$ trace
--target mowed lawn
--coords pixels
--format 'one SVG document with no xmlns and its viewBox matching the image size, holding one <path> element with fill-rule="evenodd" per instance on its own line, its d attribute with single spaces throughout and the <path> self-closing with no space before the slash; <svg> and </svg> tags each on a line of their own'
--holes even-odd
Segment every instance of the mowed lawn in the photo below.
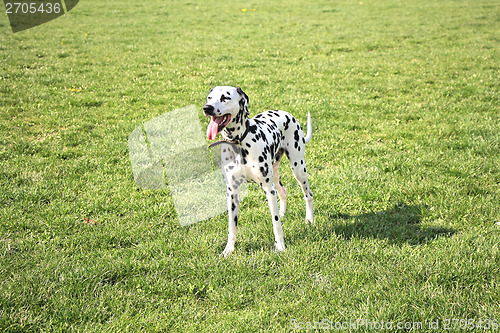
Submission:
<svg viewBox="0 0 500 333">
<path fill-rule="evenodd" d="M 201 331 L 225 332 L 284 331 L 355 322 L 359 331 L 371 331 L 382 325 L 404 323 L 405 329 L 422 332 L 464 325 L 488 331 L 500 325 L 500 85 L 500 3 L 496 0 L 438 1 L 434 0 L 278 1 L 87 1 L 81 2 L 65 16 L 32 29 L 13 34 L 3 7 L 0 16 L 0 332 L 73 332 Z M 180 227 L 169 190 L 143 190 L 135 184 L 128 152 L 128 136 L 137 126 L 165 113 L 194 103 L 205 131 L 208 121 L 201 112 L 207 93 L 214 85 L 238 85 L 249 95 L 251 116 L 267 109 L 287 109 L 305 126 L 307 111 L 312 114 L 313 138 L 306 148 L 307 167 L 315 202 L 315 225 L 306 225 L 303 195 L 285 161 L 279 169 L 289 194 L 287 216 L 282 220 L 287 251 L 276 254 L 268 204 L 259 186 L 252 185 L 240 208 L 237 251 L 227 259 L 220 258 L 227 236 L 227 213 L 187 227 Z"/>
</svg>

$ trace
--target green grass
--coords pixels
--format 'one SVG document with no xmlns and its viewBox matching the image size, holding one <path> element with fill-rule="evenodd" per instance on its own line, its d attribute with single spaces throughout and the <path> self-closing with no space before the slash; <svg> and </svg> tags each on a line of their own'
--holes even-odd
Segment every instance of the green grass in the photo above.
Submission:
<svg viewBox="0 0 500 333">
<path fill-rule="evenodd" d="M 0 16 L 0 332 L 53 331 L 111 332 L 122 331 L 291 331 L 291 322 L 334 321 L 428 322 L 445 319 L 500 320 L 500 189 L 499 63 L 500 13 L 499 1 L 388 1 L 270 1 L 236 2 L 194 1 L 82 1 L 67 15 L 35 28 L 12 35 L 6 15 Z M 240 86 L 249 95 L 251 115 L 269 108 L 289 110 L 304 124 L 308 110 L 312 114 L 314 135 L 305 152 L 314 196 L 316 225 L 306 225 L 303 196 L 285 162 L 281 168 L 282 180 L 289 192 L 288 211 L 283 223 L 287 252 L 275 254 L 268 206 L 260 189 L 252 185 L 241 206 L 236 252 L 227 259 L 218 258 L 226 243 L 227 213 L 186 228 L 180 228 L 168 190 L 142 190 L 135 185 L 129 160 L 127 137 L 137 126 L 168 111 L 195 103 L 204 126 L 201 108 L 211 87 L 222 84 Z M 84 218 L 90 218 L 98 223 L 85 225 Z"/>
</svg>

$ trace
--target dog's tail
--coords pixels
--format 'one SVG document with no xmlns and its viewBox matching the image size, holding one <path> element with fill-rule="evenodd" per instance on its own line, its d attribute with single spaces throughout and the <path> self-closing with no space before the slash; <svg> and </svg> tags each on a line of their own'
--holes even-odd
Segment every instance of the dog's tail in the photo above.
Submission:
<svg viewBox="0 0 500 333">
<path fill-rule="evenodd" d="M 312 130 L 311 119 L 310 112 L 308 112 L 307 121 L 307 134 L 305 138 L 304 137 L 306 145 L 311 139 L 312 137 Z"/>
</svg>

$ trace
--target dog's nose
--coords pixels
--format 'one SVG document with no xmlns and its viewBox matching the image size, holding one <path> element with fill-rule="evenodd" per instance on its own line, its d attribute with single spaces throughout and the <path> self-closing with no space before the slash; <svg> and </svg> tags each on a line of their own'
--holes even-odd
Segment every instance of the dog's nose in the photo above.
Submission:
<svg viewBox="0 0 500 333">
<path fill-rule="evenodd" d="M 214 107 L 210 105 L 209 106 L 208 104 L 203 107 L 203 111 L 205 116 L 209 116 L 210 114 L 210 116 L 214 115 Z"/>
</svg>

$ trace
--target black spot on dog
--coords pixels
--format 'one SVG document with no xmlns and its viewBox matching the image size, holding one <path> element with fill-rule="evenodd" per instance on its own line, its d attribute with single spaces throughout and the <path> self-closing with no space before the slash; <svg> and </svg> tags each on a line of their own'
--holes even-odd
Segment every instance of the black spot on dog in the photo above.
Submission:
<svg viewBox="0 0 500 333">
<path fill-rule="evenodd" d="M 267 144 L 269 143 L 267 139 L 267 137 L 262 131 L 261 135 L 261 139 Z"/>
<path fill-rule="evenodd" d="M 286 121 L 284 125 L 284 131 L 287 131 L 289 127 L 290 119 L 286 114 L 285 119 L 286 117 Z"/>
<path fill-rule="evenodd" d="M 236 116 L 235 118 L 235 122 L 237 123 L 240 123 L 242 119 L 243 115 L 243 111 L 241 109 Z"/>
<path fill-rule="evenodd" d="M 268 175 L 269 171 L 269 165 L 266 163 L 264 163 L 264 165 L 260 167 L 261 174 L 265 177 Z"/>
<path fill-rule="evenodd" d="M 279 219 L 278 215 L 275 215 L 275 221 L 278 221 Z"/>
</svg>

